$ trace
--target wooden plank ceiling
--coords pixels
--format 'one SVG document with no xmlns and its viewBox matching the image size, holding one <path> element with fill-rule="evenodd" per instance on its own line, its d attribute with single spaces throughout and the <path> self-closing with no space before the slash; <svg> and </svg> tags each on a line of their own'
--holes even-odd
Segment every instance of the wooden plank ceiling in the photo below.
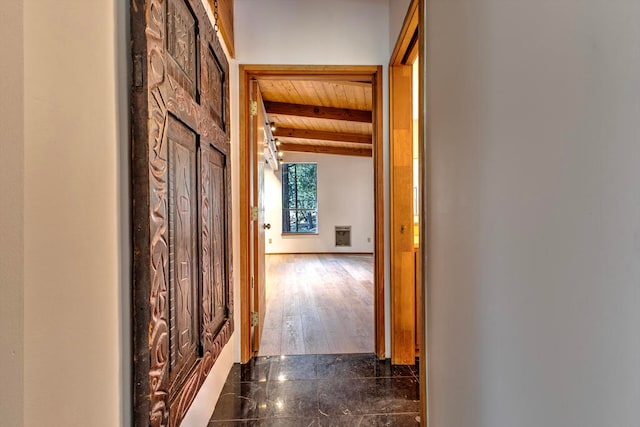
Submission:
<svg viewBox="0 0 640 427">
<path fill-rule="evenodd" d="M 372 86 L 370 82 L 331 80 L 281 79 L 265 78 L 258 81 L 269 123 L 274 123 L 276 128 L 272 135 L 280 141 L 278 148 L 286 157 L 286 152 L 305 152 L 372 157 Z"/>
</svg>

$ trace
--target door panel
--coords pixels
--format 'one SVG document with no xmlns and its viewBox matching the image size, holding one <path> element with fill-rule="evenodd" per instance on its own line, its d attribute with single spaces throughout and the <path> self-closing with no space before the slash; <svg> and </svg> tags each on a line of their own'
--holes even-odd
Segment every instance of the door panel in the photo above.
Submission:
<svg viewBox="0 0 640 427">
<path fill-rule="evenodd" d="M 392 281 L 391 286 L 391 356 L 393 364 L 415 364 L 415 284 L 413 194 L 413 154 L 412 115 L 412 66 L 390 66 L 392 91 L 391 108 L 391 118 L 393 126 L 391 152 L 391 243 L 392 247 L 391 264 Z"/>
<path fill-rule="evenodd" d="M 133 258 L 133 297 L 134 423 L 143 426 L 178 426 L 233 331 L 233 304 L 231 279 L 230 190 L 230 173 L 227 168 L 230 149 L 228 128 L 228 63 L 200 0 L 149 0 L 131 3 L 132 85 L 131 89 Z"/>
<path fill-rule="evenodd" d="M 203 294 L 203 301 L 207 309 L 205 317 L 210 324 L 210 330 L 207 334 L 212 335 L 219 331 L 227 317 L 227 297 L 224 284 L 228 282 L 227 269 L 224 261 L 226 257 L 226 251 L 224 237 L 228 226 L 224 208 L 225 203 L 214 203 L 210 205 L 208 200 L 225 200 L 226 170 L 224 155 L 215 149 L 212 148 L 203 152 L 203 164 L 206 165 L 203 175 L 203 189 L 209 196 L 203 204 L 203 219 L 205 223 L 203 227 L 203 261 L 207 266 L 202 273 L 207 275 L 204 280 L 211 282 L 211 286 L 204 287 L 208 292 Z"/>
<path fill-rule="evenodd" d="M 212 220 L 213 224 L 213 242 L 212 246 L 213 250 L 213 264 L 214 290 L 213 307 L 214 307 L 212 320 L 215 330 L 220 328 L 226 316 L 226 299 L 224 293 L 224 285 L 227 281 L 226 269 L 224 264 L 225 254 L 224 241 L 223 237 L 227 226 L 225 218 L 224 204 L 218 203 L 213 206 L 213 216 Z M 224 200 L 224 191 L 225 177 L 223 159 L 222 155 L 218 152 L 212 151 L 211 156 L 212 200 Z"/>
<path fill-rule="evenodd" d="M 178 384 L 196 361 L 199 330 L 197 303 L 198 293 L 197 253 L 196 134 L 170 116 L 168 131 L 168 149 L 169 159 L 168 163 L 169 247 L 169 324 L 173 326 L 169 331 L 170 366 L 169 371 L 171 385 Z M 171 391 L 176 392 L 174 387 Z"/>
<path fill-rule="evenodd" d="M 257 81 L 251 81 L 251 101 L 256 102 L 257 110 L 251 121 L 251 149 L 250 156 L 251 178 L 251 204 L 253 208 L 251 246 L 251 271 L 253 288 L 251 298 L 251 311 L 258 314 L 258 324 L 252 327 L 252 350 L 255 354 L 259 351 L 266 309 L 265 274 L 265 249 L 264 194 L 265 138 L 266 138 L 265 127 L 266 126 L 262 99 Z"/>
</svg>

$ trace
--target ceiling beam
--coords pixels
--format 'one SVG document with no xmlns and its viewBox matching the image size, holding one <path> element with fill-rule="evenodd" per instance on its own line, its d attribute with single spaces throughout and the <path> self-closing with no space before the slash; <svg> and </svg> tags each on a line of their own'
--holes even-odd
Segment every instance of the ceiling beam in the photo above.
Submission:
<svg viewBox="0 0 640 427">
<path fill-rule="evenodd" d="M 372 135 L 352 133 L 340 132 L 322 131 L 307 129 L 283 128 L 277 127 L 273 134 L 274 137 L 287 138 L 292 138 L 316 140 L 355 143 L 368 144 L 372 144 Z"/>
<path fill-rule="evenodd" d="M 325 146 L 301 144 L 287 143 L 282 143 L 279 147 L 282 152 L 302 152 L 313 153 L 328 154 L 367 157 L 372 157 L 372 149 L 368 147 L 356 147 L 358 148 L 345 147 Z"/>
<path fill-rule="evenodd" d="M 358 110 L 327 107 L 267 101 L 263 101 L 268 114 L 274 114 L 323 119 L 349 121 L 367 123 L 372 123 L 372 111 Z"/>
</svg>

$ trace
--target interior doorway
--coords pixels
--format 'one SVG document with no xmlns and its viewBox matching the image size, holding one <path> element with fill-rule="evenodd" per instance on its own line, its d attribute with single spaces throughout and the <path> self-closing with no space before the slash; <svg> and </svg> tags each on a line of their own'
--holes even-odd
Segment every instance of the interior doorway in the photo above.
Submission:
<svg viewBox="0 0 640 427">
<path fill-rule="evenodd" d="M 244 364 L 259 351 L 260 338 L 263 332 L 266 300 L 264 277 L 265 266 L 257 257 L 264 246 L 264 231 L 273 227 L 274 223 L 264 222 L 264 189 L 259 187 L 265 183 L 259 175 L 258 165 L 268 164 L 275 170 L 281 169 L 282 162 L 279 153 L 296 152 L 307 152 L 361 156 L 371 156 L 373 165 L 372 185 L 373 197 L 373 233 L 370 237 L 373 249 L 373 315 L 370 320 L 374 326 L 372 349 L 380 359 L 385 355 L 384 342 L 383 231 L 382 118 L 382 68 L 377 66 L 304 66 L 242 65 L 240 69 L 240 129 L 242 140 L 240 151 L 241 224 L 240 228 L 241 324 L 241 359 Z M 320 86 L 347 84 L 355 88 L 367 84 L 372 90 L 371 108 L 367 115 L 363 110 L 308 105 L 292 102 L 258 101 L 260 97 L 254 95 L 256 82 L 263 81 L 266 88 L 272 82 L 287 80 L 291 86 L 301 82 L 318 82 Z M 282 119 L 279 130 L 263 118 L 274 115 L 304 117 L 339 118 L 335 115 L 348 115 L 348 121 L 355 123 L 369 121 L 372 131 L 367 142 L 362 138 L 352 141 L 355 132 L 350 129 L 302 129 Z M 313 223 L 313 207 L 297 207 L 282 209 L 290 216 L 291 220 L 282 221 L 283 227 L 296 227 L 304 229 Z M 335 143 L 306 144 L 301 141 L 305 139 L 331 141 Z"/>
<path fill-rule="evenodd" d="M 255 350 L 258 356 L 321 354 L 374 353 L 374 298 L 373 263 L 374 209 L 372 141 L 372 122 L 353 121 L 354 117 L 336 114 L 333 119 L 278 114 L 272 113 L 266 117 L 276 141 L 280 161 L 276 168 L 264 165 L 264 221 L 268 225 L 265 231 L 265 312 L 260 343 Z M 279 102 L 348 108 L 358 113 L 372 111 L 372 84 L 367 82 L 295 80 L 257 80 L 264 100 L 268 103 Z M 296 150 L 288 149 L 292 144 L 296 144 Z M 320 147 L 324 152 L 316 152 Z"/>
</svg>

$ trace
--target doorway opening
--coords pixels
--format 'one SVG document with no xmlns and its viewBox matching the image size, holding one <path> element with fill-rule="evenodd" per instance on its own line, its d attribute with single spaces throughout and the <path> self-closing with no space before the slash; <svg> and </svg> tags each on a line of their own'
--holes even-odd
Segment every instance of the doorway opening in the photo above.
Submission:
<svg viewBox="0 0 640 427">
<path fill-rule="evenodd" d="M 323 153 L 292 151 L 282 151 L 281 163 L 276 171 L 269 166 L 264 167 L 265 247 L 265 314 L 260 342 L 256 351 L 259 356 L 318 354 L 374 353 L 373 237 L 374 233 L 373 161 L 370 150 L 359 150 L 357 155 Z M 313 83 L 330 100 L 319 102 L 316 98 L 318 91 L 305 92 L 306 82 L 296 81 L 291 85 L 298 88 L 295 101 L 339 105 L 336 95 L 345 85 L 332 82 Z M 354 107 L 370 108 L 371 89 L 369 85 L 348 86 L 348 91 L 362 94 L 363 102 L 359 105 L 352 101 Z M 328 128 L 336 125 L 345 128 L 353 126 L 351 122 L 316 119 L 314 126 Z M 305 140 L 304 149 L 313 150 L 319 142 L 329 150 L 334 142 L 322 140 Z M 283 116 L 269 115 L 278 136 L 291 133 L 281 131 Z M 362 139 L 370 138 L 366 143 L 349 143 L 357 148 L 370 147 L 371 133 L 355 135 Z M 279 94 L 265 89 L 264 99 L 275 99 Z M 280 138 L 278 143 L 289 145 L 292 138 Z M 305 124 L 295 123 L 296 128 L 301 129 Z"/>
<path fill-rule="evenodd" d="M 288 279 L 292 277 L 286 267 L 312 257 L 307 269 L 297 268 L 300 274 L 309 274 L 308 278 L 297 281 L 308 284 L 301 295 L 314 298 L 309 276 L 319 280 L 332 276 L 337 261 L 331 261 L 327 250 L 306 248 L 307 255 L 291 255 L 287 245 L 313 235 L 325 240 L 334 238 L 334 227 L 353 227 L 349 237 L 355 239 L 361 228 L 356 220 L 333 224 L 322 212 L 324 179 L 334 177 L 337 173 L 329 173 L 319 160 L 316 171 L 318 199 L 309 198 L 309 185 L 294 177 L 304 175 L 311 152 L 317 158 L 367 158 L 370 164 L 368 190 L 372 203 L 367 214 L 372 229 L 357 237 L 364 244 L 357 254 L 345 247 L 341 252 L 349 252 L 356 276 L 365 274 L 367 261 L 373 285 L 371 290 L 372 313 L 363 320 L 351 312 L 351 321 L 366 322 L 373 327 L 368 349 L 384 359 L 383 206 L 382 131 L 382 68 L 378 66 L 299 66 L 241 65 L 240 70 L 240 187 L 242 192 L 240 202 L 241 360 L 244 364 L 260 351 L 261 336 L 270 328 L 264 328 L 268 296 L 265 285 L 265 273 L 270 265 L 279 265 Z M 290 325 L 292 350 L 263 349 L 262 353 L 283 352 L 304 353 L 304 341 L 295 335 L 303 326 L 293 318 Z M 280 280 L 281 289 L 273 288 L 272 298 L 280 291 L 284 310 L 296 305 L 285 294 L 301 297 L 300 291 L 288 286 L 286 280 Z M 354 102 L 366 103 L 365 95 L 358 98 L 366 86 L 370 90 L 369 107 L 337 108 L 330 103 L 333 96 Z M 349 352 L 349 345 L 330 351 L 329 343 L 322 344 L 322 335 L 307 334 L 319 342 L 307 342 L 310 352 Z M 342 300 L 335 306 L 327 305 L 327 316 L 331 322 L 342 321 L 335 315 L 347 313 L 350 308 Z M 312 105 L 300 95 L 304 91 L 325 97 Z M 278 183 L 275 194 L 282 196 L 278 199 L 273 192 L 266 203 L 265 188 L 269 186 Z M 315 119 L 334 123 L 335 128 L 323 128 L 312 125 Z M 265 244 L 275 255 L 267 255 L 272 261 L 265 263 Z M 280 344 L 288 335 L 279 331 Z M 269 216 L 267 205 L 278 214 Z M 369 125 L 369 134 L 361 129 Z M 278 346 L 277 336 L 271 346 Z M 275 326 L 268 332 L 277 334 Z M 273 268 L 274 278 L 280 273 Z M 338 330 L 340 325 L 334 325 L 331 329 Z M 348 123 L 347 127 L 335 123 Z M 285 181 L 289 184 L 282 190 Z"/>
</svg>

